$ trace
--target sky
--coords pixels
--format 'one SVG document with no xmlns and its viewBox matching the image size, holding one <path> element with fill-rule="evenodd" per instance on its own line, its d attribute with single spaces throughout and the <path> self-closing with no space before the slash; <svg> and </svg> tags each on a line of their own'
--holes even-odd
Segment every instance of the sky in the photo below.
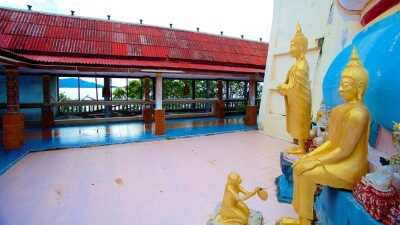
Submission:
<svg viewBox="0 0 400 225">
<path fill-rule="evenodd" d="M 144 24 L 167 27 L 172 23 L 174 28 L 195 31 L 198 26 L 201 32 L 219 34 L 222 30 L 225 36 L 235 37 L 239 38 L 243 34 L 245 39 L 254 40 L 258 41 L 260 37 L 265 41 L 269 40 L 272 22 L 273 0 L 130 0 L 27 0 L 0 0 L 0 6 L 23 9 L 27 9 L 27 4 L 32 5 L 32 10 L 46 12 L 70 15 L 70 10 L 74 10 L 76 16 L 106 19 L 106 15 L 111 14 L 111 20 L 138 23 L 141 18 Z"/>
</svg>

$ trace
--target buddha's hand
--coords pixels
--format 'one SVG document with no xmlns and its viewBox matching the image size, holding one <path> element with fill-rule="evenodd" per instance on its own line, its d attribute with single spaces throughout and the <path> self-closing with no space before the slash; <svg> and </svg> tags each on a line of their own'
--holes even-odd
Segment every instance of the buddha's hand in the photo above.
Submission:
<svg viewBox="0 0 400 225">
<path fill-rule="evenodd" d="M 286 85 L 284 84 L 280 84 L 282 85 L 277 86 L 277 91 L 282 95 L 286 95 L 287 89 Z"/>
<path fill-rule="evenodd" d="M 295 176 L 297 176 L 305 172 L 313 169 L 317 167 L 322 165 L 320 161 L 316 160 L 300 160 L 294 164 L 293 165 L 293 172 Z"/>
</svg>

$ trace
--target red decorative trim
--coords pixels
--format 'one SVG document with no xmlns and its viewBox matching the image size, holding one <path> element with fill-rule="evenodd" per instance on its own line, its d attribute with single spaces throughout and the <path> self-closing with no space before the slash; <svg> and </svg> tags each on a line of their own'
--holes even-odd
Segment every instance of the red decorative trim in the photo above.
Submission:
<svg viewBox="0 0 400 225">
<path fill-rule="evenodd" d="M 383 13 L 387 10 L 400 3 L 400 0 L 382 0 L 377 3 L 363 15 L 361 19 L 361 23 L 364 27 L 366 25 Z"/>
</svg>

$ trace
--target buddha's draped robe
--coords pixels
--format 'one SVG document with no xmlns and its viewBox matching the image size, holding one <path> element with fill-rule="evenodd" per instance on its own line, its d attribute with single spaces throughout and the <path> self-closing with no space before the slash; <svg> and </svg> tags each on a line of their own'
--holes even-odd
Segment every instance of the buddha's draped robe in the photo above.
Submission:
<svg viewBox="0 0 400 225">
<path fill-rule="evenodd" d="M 313 219 L 313 213 L 314 195 L 318 184 L 337 188 L 352 190 L 355 183 L 360 181 L 361 177 L 367 173 L 368 167 L 368 142 L 370 117 L 368 111 L 364 105 L 360 103 L 348 103 L 337 106 L 333 109 L 330 115 L 328 126 L 328 140 L 312 152 L 307 154 L 296 162 L 293 169 L 294 185 L 294 195 L 292 204 L 299 215 L 304 218 Z M 320 165 L 310 169 L 310 165 L 315 163 Z"/>
<path fill-rule="evenodd" d="M 285 92 L 286 120 L 287 131 L 293 138 L 301 140 L 306 140 L 309 136 L 310 127 L 311 121 L 311 95 L 309 77 L 309 67 L 307 61 L 304 59 L 300 59 L 296 64 L 292 66 L 288 72 L 286 80 L 284 84 L 288 88 Z"/>
</svg>

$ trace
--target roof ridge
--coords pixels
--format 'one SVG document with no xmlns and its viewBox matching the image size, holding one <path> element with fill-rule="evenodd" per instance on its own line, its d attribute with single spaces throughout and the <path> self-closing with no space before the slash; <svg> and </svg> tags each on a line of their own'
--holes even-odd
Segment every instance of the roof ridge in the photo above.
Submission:
<svg viewBox="0 0 400 225">
<path fill-rule="evenodd" d="M 205 35 L 226 39 L 231 39 L 235 40 L 255 43 L 260 44 L 264 44 L 268 45 L 268 42 L 258 41 L 248 39 L 244 39 L 236 37 L 230 36 L 226 36 L 210 33 L 204 32 L 200 32 L 188 30 L 175 28 L 171 28 L 160 26 L 155 25 L 141 24 L 133 22 L 119 21 L 116 20 L 112 21 L 105 19 L 97 18 L 93 17 L 77 16 L 73 16 L 49 12 L 39 11 L 30 11 L 25 9 L 21 9 L 9 7 L 0 6 L 0 10 L 7 10 L 25 13 L 40 14 L 52 16 L 56 16 L 70 18 L 74 18 L 81 19 L 98 21 L 112 23 L 116 23 L 129 25 L 133 25 L 145 27 L 156 28 L 160 29 L 177 31 L 188 32 L 201 35 Z"/>
</svg>

